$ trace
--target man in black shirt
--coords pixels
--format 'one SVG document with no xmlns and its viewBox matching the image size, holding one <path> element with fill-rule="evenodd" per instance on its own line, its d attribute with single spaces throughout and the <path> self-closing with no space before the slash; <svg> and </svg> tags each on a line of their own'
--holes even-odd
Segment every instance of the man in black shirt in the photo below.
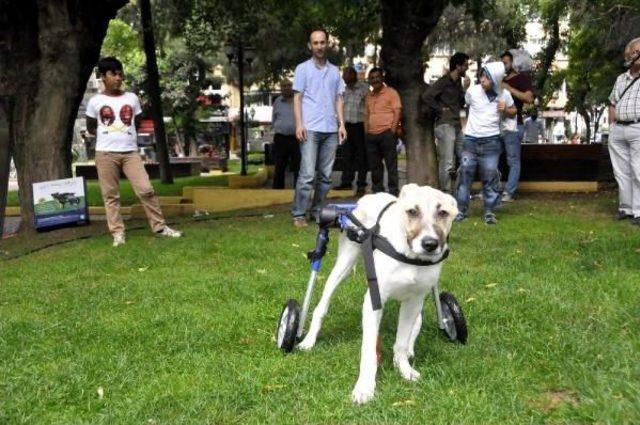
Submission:
<svg viewBox="0 0 640 425">
<path fill-rule="evenodd" d="M 434 133 L 437 140 L 437 150 L 438 156 L 440 189 L 448 193 L 452 193 L 452 176 L 455 172 L 455 162 L 454 151 L 459 157 L 462 146 L 463 138 L 461 127 L 460 113 L 464 105 L 464 94 L 470 83 L 469 78 L 465 75 L 468 68 L 469 56 L 464 53 L 457 52 L 450 59 L 449 72 L 441 77 L 425 91 L 422 98 L 424 111 L 435 118 L 435 124 Z"/>
</svg>

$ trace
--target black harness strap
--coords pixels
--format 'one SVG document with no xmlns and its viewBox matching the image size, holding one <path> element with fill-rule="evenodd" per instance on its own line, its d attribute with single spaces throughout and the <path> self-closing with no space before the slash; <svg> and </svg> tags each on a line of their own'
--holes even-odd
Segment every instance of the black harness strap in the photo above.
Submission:
<svg viewBox="0 0 640 425">
<path fill-rule="evenodd" d="M 381 299 L 373 255 L 373 240 L 370 234 L 363 243 L 363 255 L 367 279 L 373 311 L 381 310 L 382 306 Z"/>
<path fill-rule="evenodd" d="M 379 214 L 375 224 L 372 228 L 368 229 L 351 213 L 347 214 L 348 219 L 358 228 L 354 231 L 347 231 L 347 236 L 353 241 L 362 244 L 363 254 L 368 285 L 371 299 L 372 307 L 374 311 L 381 309 L 382 305 L 373 255 L 373 250 L 378 249 L 386 255 L 400 262 L 418 266 L 428 266 L 437 264 L 445 260 L 449 254 L 448 248 L 437 261 L 433 261 L 410 258 L 396 250 L 388 240 L 379 234 L 381 216 L 396 202 L 392 201 L 383 208 Z"/>
</svg>

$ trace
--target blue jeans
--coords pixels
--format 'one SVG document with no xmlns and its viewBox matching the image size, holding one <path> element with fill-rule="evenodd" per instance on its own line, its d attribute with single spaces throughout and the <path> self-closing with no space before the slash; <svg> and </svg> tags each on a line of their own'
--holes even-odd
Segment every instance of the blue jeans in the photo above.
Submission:
<svg viewBox="0 0 640 425">
<path fill-rule="evenodd" d="M 338 137 L 337 133 L 328 133 L 311 131 L 307 131 L 307 140 L 300 144 L 301 156 L 301 165 L 295 191 L 294 201 L 292 209 L 292 213 L 294 217 L 301 217 L 305 216 L 311 201 L 311 193 L 314 189 L 313 201 L 311 207 L 312 213 L 318 214 L 320 210 L 332 183 L 331 175 L 338 143 Z"/>
<path fill-rule="evenodd" d="M 521 170 L 521 143 L 517 132 L 504 131 L 502 135 L 507 162 L 509 170 L 506 187 L 506 191 L 510 196 L 514 195 L 517 189 Z"/>
<path fill-rule="evenodd" d="M 471 187 L 475 176 L 476 170 L 479 166 L 481 179 L 483 184 L 483 192 L 484 208 L 485 214 L 493 211 L 499 202 L 501 193 L 500 186 L 500 174 L 498 170 L 498 164 L 502 148 L 499 135 L 482 138 L 478 138 L 466 135 L 460 160 L 459 177 L 459 182 L 456 195 L 459 211 L 463 214 L 467 214 Z"/>
</svg>

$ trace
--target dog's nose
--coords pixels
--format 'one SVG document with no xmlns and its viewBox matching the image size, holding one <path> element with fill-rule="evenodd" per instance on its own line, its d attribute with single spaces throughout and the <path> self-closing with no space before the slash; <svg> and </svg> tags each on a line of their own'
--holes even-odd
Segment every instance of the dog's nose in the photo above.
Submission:
<svg viewBox="0 0 640 425">
<path fill-rule="evenodd" d="M 432 252 L 436 250 L 438 248 L 438 244 L 439 244 L 437 239 L 432 237 L 424 237 L 421 242 L 422 247 L 428 252 Z"/>
</svg>

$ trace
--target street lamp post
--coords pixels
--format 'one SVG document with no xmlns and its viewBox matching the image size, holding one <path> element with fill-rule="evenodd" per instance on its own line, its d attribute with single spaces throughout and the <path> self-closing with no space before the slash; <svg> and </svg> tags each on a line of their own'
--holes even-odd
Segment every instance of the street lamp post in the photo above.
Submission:
<svg viewBox="0 0 640 425">
<path fill-rule="evenodd" d="M 240 105 L 240 130 L 241 152 L 241 175 L 247 175 L 247 137 L 245 128 L 246 120 L 244 98 L 244 66 L 245 62 L 250 66 L 253 61 L 253 48 L 244 46 L 240 38 L 238 38 L 237 44 L 232 41 L 228 42 L 225 48 L 226 55 L 230 63 L 234 63 L 238 65 L 239 79 Z"/>
</svg>

